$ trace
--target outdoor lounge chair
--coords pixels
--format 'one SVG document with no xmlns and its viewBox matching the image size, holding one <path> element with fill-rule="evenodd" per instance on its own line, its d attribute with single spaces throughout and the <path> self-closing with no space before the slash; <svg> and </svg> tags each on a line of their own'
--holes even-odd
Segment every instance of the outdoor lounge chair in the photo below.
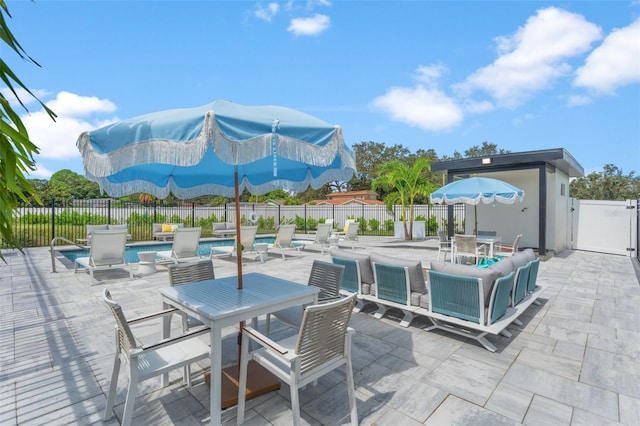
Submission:
<svg viewBox="0 0 640 426">
<path fill-rule="evenodd" d="M 348 226 L 346 231 L 339 241 L 349 242 L 354 250 L 355 248 L 355 243 L 358 239 L 358 235 L 359 223 L 357 222 L 351 222 Z"/>
<path fill-rule="evenodd" d="M 321 253 L 324 254 L 324 247 L 330 247 L 329 238 L 331 234 L 332 225 L 327 223 L 323 224 L 318 224 L 317 229 L 314 240 L 294 240 L 292 244 L 300 245 L 304 249 L 308 245 L 317 245 L 320 249 Z"/>
<path fill-rule="evenodd" d="M 319 288 L 318 303 L 325 303 L 339 299 L 340 297 L 339 291 L 345 269 L 343 265 L 314 260 L 307 285 Z M 299 328 L 302 320 L 304 310 L 303 306 L 296 306 L 267 314 L 266 322 L 266 335 L 270 336 L 270 321 L 272 316 L 289 325 L 294 327 Z"/>
<path fill-rule="evenodd" d="M 117 391 L 117 385 L 122 359 L 129 364 L 129 382 L 121 425 L 131 425 L 133 415 L 138 382 L 148 379 L 191 364 L 195 362 L 209 358 L 210 350 L 209 346 L 196 337 L 210 332 L 208 329 L 200 329 L 181 336 L 151 344 L 139 344 L 129 326 L 173 314 L 177 309 L 170 309 L 141 317 L 128 320 L 124 316 L 121 306 L 112 299 L 108 289 L 103 290 L 103 300 L 113 314 L 116 322 L 115 332 L 116 350 L 111 378 L 103 420 L 108 421 L 113 415 L 113 408 Z M 190 375 L 186 376 L 187 385 L 191 386 Z"/>
<path fill-rule="evenodd" d="M 254 245 L 257 232 L 257 226 L 241 226 L 240 230 L 241 244 L 243 247 L 243 254 L 248 251 L 252 252 L 256 251 Z M 228 254 L 228 256 L 232 256 L 237 253 L 237 234 L 233 246 L 215 246 L 211 247 L 211 257 L 221 254 Z"/>
<path fill-rule="evenodd" d="M 127 236 L 126 231 L 94 231 L 88 257 L 81 257 L 74 260 L 74 272 L 78 272 L 78 265 L 82 266 L 88 270 L 90 277 L 90 285 L 94 284 L 94 271 L 98 270 L 114 268 L 124 268 L 128 267 L 129 271 L 130 279 L 133 279 L 133 272 L 130 263 L 126 261 L 125 257 L 126 241 Z"/>
<path fill-rule="evenodd" d="M 199 252 L 199 243 L 201 232 L 201 227 L 194 227 L 192 228 L 177 228 L 174 233 L 174 237 L 171 250 L 159 251 L 156 255 L 162 259 L 172 261 L 175 263 L 188 260 L 193 260 L 200 257 Z"/>
<path fill-rule="evenodd" d="M 245 395 L 246 391 L 248 362 L 252 359 L 270 371 L 282 381 L 289 383 L 294 425 L 300 425 L 300 408 L 299 389 L 345 364 L 351 424 L 358 425 L 358 419 L 351 356 L 351 338 L 355 331 L 348 326 L 356 296 L 352 295 L 346 298 L 325 304 L 309 306 L 305 309 L 299 333 L 295 335 L 276 342 L 251 327 L 244 327 L 242 337 L 237 416 L 237 424 L 243 424 L 245 413 Z M 249 354 L 249 339 L 263 346 Z"/>
<path fill-rule="evenodd" d="M 279 250 L 282 256 L 283 260 L 286 260 L 285 251 L 288 250 L 297 250 L 300 258 L 301 256 L 301 245 L 294 243 L 293 238 L 296 229 L 295 225 L 280 225 L 275 241 L 271 248 Z"/>
</svg>

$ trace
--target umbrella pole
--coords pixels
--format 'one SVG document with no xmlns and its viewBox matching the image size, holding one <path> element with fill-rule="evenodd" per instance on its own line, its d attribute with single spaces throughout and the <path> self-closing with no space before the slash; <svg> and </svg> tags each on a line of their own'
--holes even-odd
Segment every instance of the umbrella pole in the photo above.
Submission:
<svg viewBox="0 0 640 426">
<path fill-rule="evenodd" d="M 477 205 L 474 205 L 474 214 L 475 222 L 474 229 L 474 233 L 476 236 L 477 238 L 478 232 L 478 228 L 477 223 L 478 225 L 477 209 Z"/>
<path fill-rule="evenodd" d="M 252 360 L 248 364 L 246 400 L 280 389 L 281 385 L 280 381 L 271 372 Z M 222 401 L 221 408 L 225 409 L 237 404 L 239 385 L 239 370 L 241 353 L 242 331 L 246 322 L 241 321 L 239 327 L 238 342 L 238 363 L 222 369 Z M 237 255 L 238 285 L 238 289 L 242 289 L 242 252 L 240 222 L 240 206 L 239 193 L 238 174 L 237 167 L 234 171 L 234 180 L 235 190 Z M 209 383 L 205 374 L 205 381 Z"/>
<path fill-rule="evenodd" d="M 236 235 L 237 255 L 237 265 L 238 285 L 238 289 L 243 289 L 242 276 L 242 257 L 241 232 L 240 209 L 239 187 L 237 166 L 234 171 L 235 206 Z"/>
</svg>

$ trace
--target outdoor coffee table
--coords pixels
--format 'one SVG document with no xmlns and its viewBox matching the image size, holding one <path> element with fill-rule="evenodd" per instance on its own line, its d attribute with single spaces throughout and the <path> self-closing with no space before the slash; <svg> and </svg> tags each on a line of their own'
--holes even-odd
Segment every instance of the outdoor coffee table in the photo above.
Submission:
<svg viewBox="0 0 640 426">
<path fill-rule="evenodd" d="M 185 284 L 160 289 L 163 300 L 163 309 L 175 307 L 200 320 L 205 326 L 210 327 L 210 342 L 211 346 L 210 363 L 211 367 L 210 400 L 211 425 L 221 425 L 221 409 L 223 402 L 222 385 L 223 381 L 222 362 L 222 328 L 236 325 L 241 321 L 295 306 L 313 303 L 317 303 L 318 288 L 259 273 L 243 274 L 243 289 L 237 289 L 238 276 L 231 276 L 218 279 Z M 162 333 L 163 338 L 169 337 L 171 316 L 164 316 Z M 237 402 L 237 387 L 235 397 Z M 225 380 L 229 378 L 225 373 Z"/>
<path fill-rule="evenodd" d="M 254 246 L 255 249 L 262 264 L 263 262 L 264 264 L 264 259 L 268 257 L 268 248 L 269 244 L 265 243 L 255 243 Z"/>
<path fill-rule="evenodd" d="M 153 273 L 157 271 L 155 257 L 156 259 L 157 251 L 143 251 L 138 253 L 139 262 L 138 269 L 138 273 L 141 275 L 149 274 Z"/>
</svg>

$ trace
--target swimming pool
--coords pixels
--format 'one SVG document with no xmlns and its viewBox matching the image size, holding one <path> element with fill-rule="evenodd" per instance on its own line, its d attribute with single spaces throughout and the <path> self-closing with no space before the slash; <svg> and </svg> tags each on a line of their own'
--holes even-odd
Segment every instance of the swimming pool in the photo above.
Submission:
<svg viewBox="0 0 640 426">
<path fill-rule="evenodd" d="M 125 258 L 127 262 L 134 263 L 139 263 L 138 252 L 171 250 L 173 243 L 162 243 L 160 244 L 138 245 L 127 246 L 125 250 Z M 232 246 L 236 242 L 232 239 L 226 239 L 222 240 L 200 241 L 198 253 L 202 256 L 209 256 L 212 248 L 223 246 Z M 57 251 L 74 264 L 76 257 L 89 257 L 89 250 L 77 249 L 67 250 L 63 249 Z M 271 244 L 275 241 L 275 237 L 256 237 L 255 243 L 267 243 Z"/>
</svg>

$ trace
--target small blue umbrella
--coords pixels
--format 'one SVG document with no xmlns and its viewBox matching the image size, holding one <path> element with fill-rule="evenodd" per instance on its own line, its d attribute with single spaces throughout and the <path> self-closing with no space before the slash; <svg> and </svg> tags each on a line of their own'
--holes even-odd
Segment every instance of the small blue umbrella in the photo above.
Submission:
<svg viewBox="0 0 640 426">
<path fill-rule="evenodd" d="M 430 194 L 430 199 L 431 203 L 440 204 L 456 204 L 460 203 L 471 204 L 475 206 L 475 229 L 474 233 L 477 233 L 477 205 L 481 202 L 485 204 L 489 204 L 497 202 L 505 204 L 513 204 L 518 201 L 522 203 L 524 196 L 524 191 L 506 182 L 497 179 L 481 177 L 470 177 L 472 178 L 461 179 L 450 183 Z"/>
<path fill-rule="evenodd" d="M 330 181 L 347 181 L 356 173 L 355 159 L 350 149 L 345 145 L 341 128 L 302 112 L 279 106 L 243 106 L 223 99 L 198 107 L 155 112 L 115 123 L 97 130 L 82 133 L 77 140 L 77 147 L 81 153 L 87 178 L 98 183 L 103 191 L 113 196 L 122 196 L 142 191 L 164 199 L 170 192 L 182 199 L 205 195 L 235 196 L 238 207 L 240 193 L 246 188 L 253 194 L 263 194 L 279 188 L 295 191 L 317 188 Z M 242 261 L 238 255 L 239 288 L 242 288 Z M 240 241 L 239 211 L 236 207 L 237 240 Z"/>
</svg>

